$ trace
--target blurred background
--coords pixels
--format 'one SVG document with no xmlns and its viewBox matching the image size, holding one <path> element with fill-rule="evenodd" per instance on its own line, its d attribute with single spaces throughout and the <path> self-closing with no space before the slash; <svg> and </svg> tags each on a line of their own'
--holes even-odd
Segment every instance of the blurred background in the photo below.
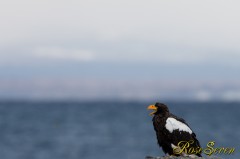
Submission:
<svg viewBox="0 0 240 159">
<path fill-rule="evenodd" d="M 162 151 L 158 148 L 151 120 L 146 110 L 147 106 L 157 101 L 166 103 L 174 113 L 186 119 L 198 135 L 203 146 L 209 141 L 215 140 L 218 146 L 228 146 L 237 147 L 239 142 L 240 84 L 240 47 L 239 42 L 240 36 L 239 1 L 212 0 L 192 1 L 188 0 L 178 1 L 129 1 L 123 0 L 118 2 L 107 0 L 98 1 L 94 0 L 86 1 L 66 0 L 38 0 L 34 1 L 26 0 L 11 0 L 0 3 L 0 19 L 1 23 L 0 36 L 0 155 L 7 159 L 17 158 L 21 159 L 84 158 L 143 158 L 147 155 L 159 156 L 163 155 Z M 228 158 L 240 157 L 240 149 L 232 156 L 224 156 Z"/>
</svg>

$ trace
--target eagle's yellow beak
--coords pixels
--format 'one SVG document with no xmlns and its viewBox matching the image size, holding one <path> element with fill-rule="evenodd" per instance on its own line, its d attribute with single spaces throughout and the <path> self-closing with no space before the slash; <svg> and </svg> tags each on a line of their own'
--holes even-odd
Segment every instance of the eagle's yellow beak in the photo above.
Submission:
<svg viewBox="0 0 240 159">
<path fill-rule="evenodd" d="M 155 115 L 153 114 L 157 112 L 157 107 L 154 105 L 150 105 L 146 108 L 149 110 L 155 110 L 149 114 L 150 116 Z"/>
</svg>

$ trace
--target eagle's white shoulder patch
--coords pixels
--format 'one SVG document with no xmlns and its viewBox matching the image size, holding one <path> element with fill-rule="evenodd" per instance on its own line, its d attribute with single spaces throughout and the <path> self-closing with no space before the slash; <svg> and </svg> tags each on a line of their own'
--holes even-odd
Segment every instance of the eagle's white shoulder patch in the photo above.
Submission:
<svg viewBox="0 0 240 159">
<path fill-rule="evenodd" d="M 185 124 L 173 118 L 169 117 L 166 121 L 166 125 L 165 126 L 167 130 L 171 133 L 172 133 L 174 129 L 175 130 L 179 129 L 177 130 L 182 131 L 189 132 L 191 134 L 192 134 L 192 130 Z"/>
</svg>

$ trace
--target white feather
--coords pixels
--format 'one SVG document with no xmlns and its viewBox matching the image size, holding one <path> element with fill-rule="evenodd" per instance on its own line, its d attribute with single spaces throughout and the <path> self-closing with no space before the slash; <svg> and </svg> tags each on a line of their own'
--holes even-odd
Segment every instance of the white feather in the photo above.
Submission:
<svg viewBox="0 0 240 159">
<path fill-rule="evenodd" d="M 171 133 L 175 130 L 183 131 L 188 132 L 191 134 L 192 134 L 192 130 L 185 124 L 173 118 L 169 117 L 166 121 L 166 125 L 165 126 L 167 130 Z"/>
<path fill-rule="evenodd" d="M 171 144 L 172 149 L 177 148 L 179 148 L 173 144 Z"/>
</svg>

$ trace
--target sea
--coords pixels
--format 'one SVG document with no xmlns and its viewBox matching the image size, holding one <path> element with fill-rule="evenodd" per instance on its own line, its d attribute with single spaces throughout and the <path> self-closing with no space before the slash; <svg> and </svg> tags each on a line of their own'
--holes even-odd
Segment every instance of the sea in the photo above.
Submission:
<svg viewBox="0 0 240 159">
<path fill-rule="evenodd" d="M 147 156 L 162 156 L 164 155 L 161 149 L 158 145 L 152 123 L 152 117 L 148 115 L 150 112 L 146 109 L 148 105 L 155 103 L 153 102 L 125 101 L 93 101 L 89 102 L 69 101 L 0 101 L 0 158 L 3 159 L 143 159 Z M 176 115 L 185 119 L 195 133 L 203 148 L 206 148 L 209 142 L 214 142 L 214 148 L 234 148 L 235 151 L 231 154 L 217 154 L 213 153 L 213 155 L 221 157 L 225 159 L 240 159 L 240 103 L 236 102 L 189 102 L 166 101 L 165 104 L 167 104 L 171 112 Z"/>
</svg>

